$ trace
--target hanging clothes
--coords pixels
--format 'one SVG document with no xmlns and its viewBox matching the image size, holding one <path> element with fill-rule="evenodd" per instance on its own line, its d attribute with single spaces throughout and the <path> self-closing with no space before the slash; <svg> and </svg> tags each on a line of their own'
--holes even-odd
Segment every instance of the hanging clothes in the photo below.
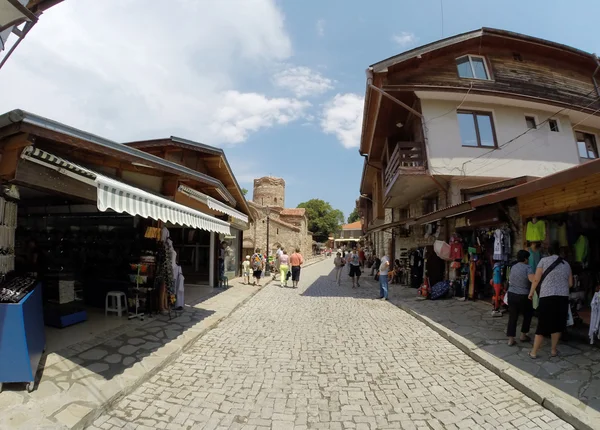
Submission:
<svg viewBox="0 0 600 430">
<path fill-rule="evenodd" d="M 176 266 L 175 281 L 176 299 L 175 308 L 179 308 L 184 306 L 184 277 L 182 273 L 182 270 L 180 266 Z"/>
<path fill-rule="evenodd" d="M 594 336 L 597 336 L 600 340 L 600 292 L 596 292 L 593 297 L 591 304 L 591 315 L 589 332 L 590 344 L 594 344 Z"/>
<path fill-rule="evenodd" d="M 527 225 L 526 240 L 532 242 L 541 242 L 545 240 L 546 236 L 546 225 L 544 221 L 540 220 L 536 222 L 529 221 Z"/>
<path fill-rule="evenodd" d="M 503 245 L 504 238 L 504 234 L 502 230 L 498 229 L 494 231 L 493 259 L 494 261 L 500 261 L 504 259 L 504 243 Z"/>
<path fill-rule="evenodd" d="M 462 243 L 458 241 L 453 241 L 455 242 L 451 242 L 450 247 L 451 249 L 450 254 L 450 258 L 454 260 L 458 260 L 462 259 L 463 255 L 463 248 Z"/>
<path fill-rule="evenodd" d="M 574 246 L 575 250 L 575 261 L 583 264 L 585 268 L 589 252 L 589 241 L 587 237 L 583 235 L 580 235 L 576 242 Z"/>
<path fill-rule="evenodd" d="M 530 248 L 529 250 L 528 250 L 530 254 L 529 258 L 528 263 L 533 272 L 535 273 L 538 264 L 541 259 L 541 254 L 540 250 L 534 250 Z"/>
</svg>

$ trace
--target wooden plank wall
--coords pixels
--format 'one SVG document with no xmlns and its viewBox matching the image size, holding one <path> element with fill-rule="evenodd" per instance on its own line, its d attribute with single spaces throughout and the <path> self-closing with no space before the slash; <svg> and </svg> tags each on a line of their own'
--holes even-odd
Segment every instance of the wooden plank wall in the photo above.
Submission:
<svg viewBox="0 0 600 430">
<path fill-rule="evenodd" d="M 525 218 L 555 214 L 592 208 L 600 206 L 600 173 L 576 180 L 564 185 L 555 186 L 548 189 L 517 198 L 520 215 Z"/>
</svg>

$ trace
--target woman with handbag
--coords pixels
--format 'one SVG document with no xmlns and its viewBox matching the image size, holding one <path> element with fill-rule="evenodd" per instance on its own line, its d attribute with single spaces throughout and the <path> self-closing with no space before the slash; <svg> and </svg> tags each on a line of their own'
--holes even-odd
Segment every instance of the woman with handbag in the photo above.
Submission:
<svg viewBox="0 0 600 430">
<path fill-rule="evenodd" d="M 533 348 L 529 354 L 530 358 L 535 359 L 546 335 L 551 337 L 551 358 L 558 355 L 557 346 L 562 332 L 566 329 L 569 309 L 569 290 L 573 285 L 573 278 L 570 266 L 567 262 L 557 255 L 556 250 L 551 247 L 549 251 L 550 256 L 541 259 L 538 264 L 529 295 L 529 299 L 534 301 L 535 309 L 535 295 L 539 296 L 538 313 L 538 323 Z"/>
<path fill-rule="evenodd" d="M 516 335 L 518 318 L 520 314 L 523 315 L 523 321 L 521 327 L 520 342 L 530 342 L 531 340 L 528 335 L 533 315 L 533 309 L 531 301 L 528 297 L 530 291 L 531 283 L 535 278 L 534 272 L 528 264 L 530 253 L 524 249 L 517 252 L 517 262 L 511 267 L 509 279 L 509 286 L 507 294 L 507 302 L 509 310 L 509 318 L 507 327 L 508 345 L 512 346 L 516 345 Z"/>
</svg>

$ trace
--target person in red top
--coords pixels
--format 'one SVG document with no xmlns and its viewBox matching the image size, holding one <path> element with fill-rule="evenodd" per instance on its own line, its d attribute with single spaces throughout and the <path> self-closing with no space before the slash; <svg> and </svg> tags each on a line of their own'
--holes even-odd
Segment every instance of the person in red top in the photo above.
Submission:
<svg viewBox="0 0 600 430">
<path fill-rule="evenodd" d="M 364 248 L 360 248 L 359 253 L 358 251 L 359 261 L 360 266 L 364 271 L 365 257 L 365 253 L 363 249 Z"/>
<path fill-rule="evenodd" d="M 304 261 L 299 248 L 296 248 L 295 252 L 290 256 L 289 260 L 291 267 L 291 273 L 293 288 L 297 288 L 298 283 L 299 281 L 301 265 L 305 262 Z"/>
</svg>

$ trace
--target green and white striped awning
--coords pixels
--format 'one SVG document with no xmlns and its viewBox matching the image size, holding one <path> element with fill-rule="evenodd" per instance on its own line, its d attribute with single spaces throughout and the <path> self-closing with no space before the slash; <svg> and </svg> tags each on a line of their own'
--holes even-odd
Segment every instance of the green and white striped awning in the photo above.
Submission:
<svg viewBox="0 0 600 430">
<path fill-rule="evenodd" d="M 177 190 L 196 200 L 207 205 L 211 209 L 231 216 L 232 217 L 242 221 L 248 224 L 248 216 L 211 197 L 189 187 L 182 185 L 181 184 Z"/>
<path fill-rule="evenodd" d="M 52 169 L 85 183 L 96 186 L 97 190 L 97 209 L 103 212 L 110 210 L 120 213 L 127 213 L 133 216 L 139 216 L 185 226 L 230 235 L 230 225 L 226 222 L 185 206 L 108 177 L 37 148 L 30 146 L 23 150 L 21 158 Z"/>
</svg>

